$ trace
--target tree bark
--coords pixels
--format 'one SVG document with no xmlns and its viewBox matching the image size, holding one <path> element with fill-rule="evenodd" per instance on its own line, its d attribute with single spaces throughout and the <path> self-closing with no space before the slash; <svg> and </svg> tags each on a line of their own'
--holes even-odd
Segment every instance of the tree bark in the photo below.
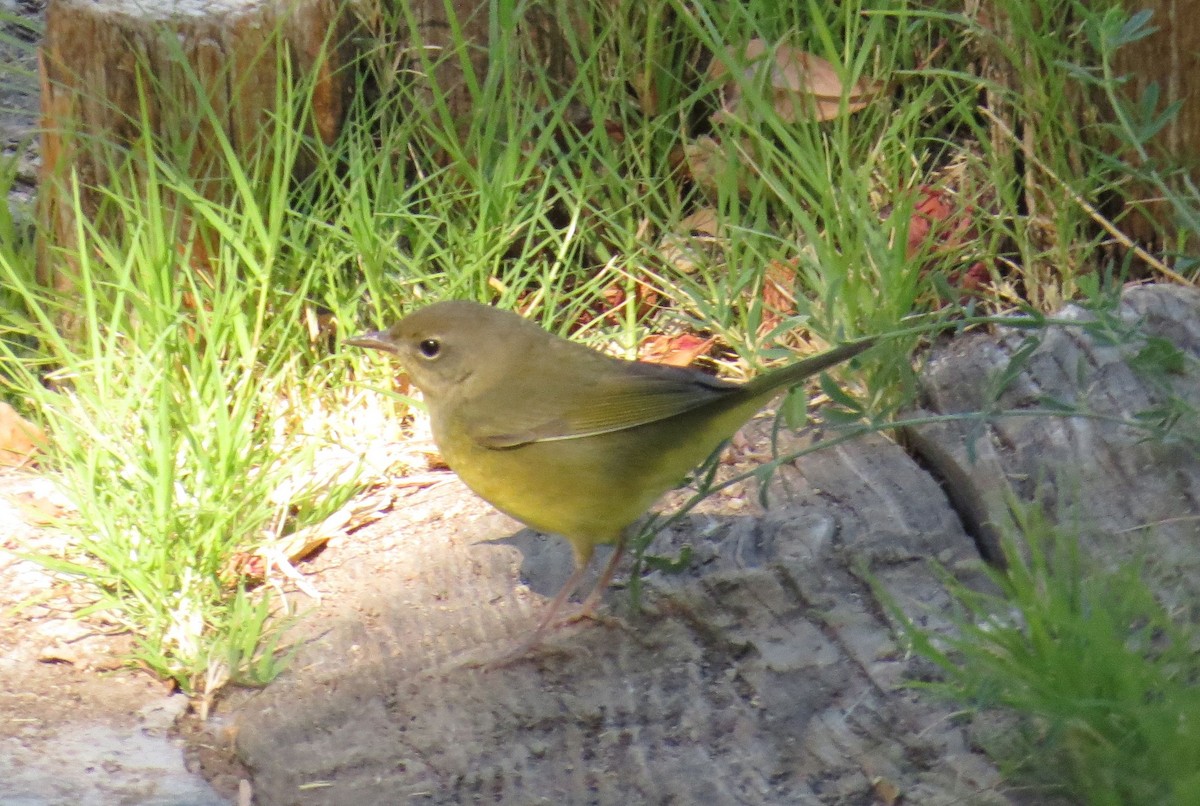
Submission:
<svg viewBox="0 0 1200 806">
<path fill-rule="evenodd" d="M 120 215 L 104 204 L 104 188 L 146 183 L 151 152 L 190 178 L 203 198 L 221 203 L 231 197 L 226 146 L 247 165 L 257 158 L 272 159 L 273 127 L 294 124 L 291 110 L 278 108 L 287 77 L 295 87 L 311 80 L 311 105 L 307 119 L 313 135 L 328 144 L 337 135 L 344 116 L 349 79 L 342 68 L 348 61 L 352 18 L 338 0 L 204 0 L 50 0 L 40 58 L 43 162 L 39 198 L 41 228 L 38 255 L 41 282 L 64 292 L 74 286 L 69 255 L 79 247 L 77 211 L 103 235 L 120 233 Z M 212 235 L 190 225 L 184 208 L 180 236 L 192 249 L 193 264 L 206 261 Z M 303 173 L 310 168 L 301 157 L 295 171 Z M 166 202 L 185 207 L 178 198 Z"/>
<path fill-rule="evenodd" d="M 1162 158 L 1168 164 L 1185 168 L 1192 181 L 1200 184 L 1200 20 L 1192 0 L 1124 0 L 1124 7 L 1130 12 L 1145 9 L 1153 12 L 1148 25 L 1156 30 L 1148 36 L 1117 51 L 1116 72 L 1129 78 L 1123 88 L 1126 99 L 1135 104 L 1151 84 L 1157 84 L 1160 94 L 1157 112 L 1176 102 L 1182 103 L 1178 112 L 1149 143 L 1150 156 Z M 1139 240 L 1153 243 L 1161 240 L 1162 222 L 1172 221 L 1175 213 L 1156 188 L 1135 188 L 1126 192 L 1149 200 L 1137 203 L 1136 213 L 1127 219 L 1122 228 Z M 1168 235 L 1166 247 L 1176 247 Z M 1139 162 L 1137 155 L 1128 154 L 1131 161 Z M 1197 239 L 1193 234 L 1190 246 L 1194 249 Z"/>
</svg>

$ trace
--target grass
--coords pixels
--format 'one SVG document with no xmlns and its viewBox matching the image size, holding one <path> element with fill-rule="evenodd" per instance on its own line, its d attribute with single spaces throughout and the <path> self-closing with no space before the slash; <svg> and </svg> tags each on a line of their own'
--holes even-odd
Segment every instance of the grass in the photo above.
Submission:
<svg viewBox="0 0 1200 806">
<path fill-rule="evenodd" d="M 350 478 L 323 485 L 315 470 L 321 435 L 303 431 L 300 414 L 311 407 L 295 380 L 313 378 L 317 390 L 331 379 L 307 342 L 304 315 L 312 274 L 289 273 L 275 251 L 285 238 L 280 175 L 265 178 L 275 197 L 262 204 L 248 192 L 230 206 L 213 207 L 155 153 L 147 139 L 135 178 L 131 164 L 112 167 L 117 176 L 126 167 L 128 185 L 112 188 L 104 202 L 126 225 L 116 237 L 79 215 L 76 241 L 89 246 L 69 254 L 72 294 L 42 288 L 31 275 L 32 257 L 17 254 L 0 261 L 0 273 L 10 296 L 4 319 L 5 384 L 44 425 L 52 440 L 47 460 L 76 506 L 78 542 L 69 556 L 42 559 L 54 569 L 87 578 L 99 596 L 91 609 L 104 611 L 139 637 L 135 659 L 192 692 L 219 667 L 238 680 L 257 665 L 239 632 L 263 627 L 265 613 L 234 572 L 233 558 L 261 546 L 283 523 L 294 529 L 320 521 L 351 494 Z M 166 213 L 172 198 L 187 199 L 191 213 L 221 234 L 221 253 L 206 272 L 185 270 L 192 256 L 180 248 L 183 215 Z M 253 187 L 258 179 L 231 163 L 239 188 Z M 281 303 L 277 295 L 286 286 L 294 293 Z M 146 189 L 145 196 L 126 191 L 135 185 Z"/>
<path fill-rule="evenodd" d="M 964 705 L 971 712 L 1003 711 L 1014 716 L 1008 727 L 989 736 L 990 751 L 1001 761 L 1009 778 L 1044 794 L 1086 804 L 1191 804 L 1200 797 L 1200 660 L 1194 651 L 1200 638 L 1195 624 L 1165 610 L 1148 587 L 1143 558 L 1114 565 L 1083 555 L 1079 528 L 1050 522 L 1039 505 L 1014 504 L 1006 541 L 1007 571 L 990 571 L 997 593 L 979 593 L 945 574 L 945 582 L 961 608 L 954 636 L 935 636 L 916 627 L 900 613 L 915 651 L 938 666 L 943 677 L 925 687 Z"/>
<path fill-rule="evenodd" d="M 382 36 L 362 56 L 352 107 L 337 142 L 325 146 L 304 136 L 305 81 L 280 86 L 277 107 L 289 125 L 271 126 L 270 161 L 246 163 L 226 141 L 216 151 L 229 184 L 221 204 L 201 196 L 175 141 L 150 137 L 113 151 L 101 219 L 75 212 L 77 247 L 60 246 L 54 265 L 73 267 L 73 294 L 65 298 L 37 282 L 33 246 L 0 210 L 0 389 L 52 435 L 44 462 L 78 507 L 72 551 L 42 561 L 91 585 L 94 605 L 138 636 L 137 660 L 191 692 L 210 695 L 228 680 L 261 684 L 277 672 L 278 614 L 290 612 L 288 600 L 240 572 L 238 560 L 325 517 L 372 477 L 405 469 L 365 467 L 360 425 L 404 413 L 363 390 L 391 386 L 390 369 L 366 356 L 338 352 L 338 337 L 384 323 L 437 298 L 471 298 L 517 308 L 557 332 L 632 358 L 647 333 L 697 329 L 720 339 L 713 359 L 734 376 L 788 356 L 799 342 L 831 342 L 868 333 L 901 333 L 865 371 L 853 395 L 826 388 L 849 409 L 885 422 L 911 398 L 914 380 L 907 357 L 922 330 L 1016 309 L 1035 316 L 1073 297 L 1099 305 L 1134 264 L 1101 265 L 1110 232 L 1096 225 L 1095 204 L 1136 177 L 1160 189 L 1176 209 L 1175 243 L 1200 230 L 1196 192 L 1148 154 L 1134 165 L 1112 155 L 1111 138 L 1139 145 L 1166 113 L 1149 98 L 1123 101 L 1112 65 L 1113 50 L 1145 34 L 1146 19 L 1079 2 L 1003 3 L 1013 33 L 1005 37 L 952 10 L 894 0 L 837 3 L 595 2 L 572 6 L 579 28 L 562 32 L 567 68 L 551 76 L 526 23 L 555 4 L 494 3 L 487 71 L 466 76 L 471 114 L 457 118 L 433 78 L 442 62 L 471 64 L 471 44 L 401 50 Z M 744 44 L 755 36 L 827 59 L 842 86 L 874 88 L 864 109 L 825 121 L 786 119 L 763 75 L 743 63 Z M 741 100 L 737 114 L 716 118 L 720 86 L 707 73 L 710 57 L 724 65 Z M 201 226 L 218 245 L 198 272 L 192 226 Z M 687 216 L 707 208 L 718 224 L 711 238 L 691 232 Z M 1085 99 L 1118 112 L 1101 123 L 1072 115 Z M 975 74 L 982 52 L 1014 80 L 1004 83 Z M 289 171 L 301 154 L 316 167 L 299 181 Z M 403 24 L 402 7 L 376 22 L 383 32 Z M 1023 138 L 1009 138 L 980 111 L 980 105 Z M 14 168 L 0 163 L 0 186 L 10 187 Z M 985 276 L 976 286 L 963 279 L 977 265 Z M 1196 267 L 1178 261 L 1174 269 L 1194 279 Z M 1066 32 L 1043 21 L 1071 18 Z"/>
</svg>

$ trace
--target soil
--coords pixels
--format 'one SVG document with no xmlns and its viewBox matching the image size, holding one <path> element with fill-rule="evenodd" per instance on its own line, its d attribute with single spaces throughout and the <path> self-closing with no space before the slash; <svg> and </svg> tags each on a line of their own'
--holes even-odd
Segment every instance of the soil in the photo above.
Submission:
<svg viewBox="0 0 1200 806">
<path fill-rule="evenodd" d="M 8 470 L 0 476 L 0 804 L 27 806 L 62 804 L 160 804 L 164 806 L 216 806 L 230 802 L 184 764 L 183 742 L 171 733 L 178 718 L 188 709 L 188 700 L 148 674 L 123 667 L 119 659 L 131 650 L 126 633 L 100 618 L 78 619 L 73 614 L 88 603 L 86 590 L 22 556 L 28 554 L 61 556 L 68 547 L 68 535 L 35 525 L 62 506 L 57 493 L 46 479 L 27 472 Z"/>
</svg>

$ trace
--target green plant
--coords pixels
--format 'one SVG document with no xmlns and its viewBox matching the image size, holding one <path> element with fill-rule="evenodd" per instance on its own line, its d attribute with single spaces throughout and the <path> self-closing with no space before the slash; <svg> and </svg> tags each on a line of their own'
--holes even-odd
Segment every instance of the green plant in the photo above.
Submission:
<svg viewBox="0 0 1200 806">
<path fill-rule="evenodd" d="M 1 253 L 0 270 L 10 300 L 0 319 L 0 354 L 5 358 L 4 390 L 38 418 L 51 436 L 47 461 L 78 509 L 75 547 L 64 556 L 37 558 L 52 569 L 89 580 L 98 598 L 85 612 L 103 611 L 138 637 L 135 659 L 195 692 L 219 661 L 234 678 L 268 673 L 271 667 L 244 648 L 264 637 L 266 590 L 251 596 L 234 560 L 269 541 L 273 533 L 319 521 L 347 499 L 352 476 L 326 486 L 312 472 L 318 445 L 303 432 L 300 406 L 319 396 L 332 377 L 307 354 L 304 311 L 317 273 L 296 271 L 287 210 L 287 170 L 300 139 L 279 126 L 274 152 L 285 166 L 243 165 L 223 142 L 234 200 L 216 203 L 204 197 L 145 125 L 143 138 L 128 150 L 114 149 L 101 209 L 123 226 L 101 230 L 74 197 L 75 242 L 86 247 L 51 253 L 62 276 L 69 279 L 68 294 L 37 284 L 28 254 Z M 220 235 L 220 250 L 205 261 L 191 253 L 197 221 Z M 302 394 L 301 379 L 317 381 L 310 396 Z"/>
<path fill-rule="evenodd" d="M 975 591 L 944 572 L 943 578 L 960 610 L 951 635 L 924 632 L 894 607 L 914 651 L 937 666 L 943 679 L 919 685 L 961 703 L 972 711 L 1002 710 L 1018 717 L 1013 734 L 992 750 L 1014 775 L 1064 794 L 1075 801 L 1096 804 L 1151 803 L 1193 804 L 1200 795 L 1200 665 L 1194 652 L 1198 637 L 1194 624 L 1169 614 L 1148 589 L 1141 560 L 1132 560 L 1111 568 L 1097 564 L 1082 553 L 1080 529 L 1051 523 L 1040 506 L 1014 504 L 1005 542 L 1008 569 L 989 571 L 994 591 Z"/>
</svg>

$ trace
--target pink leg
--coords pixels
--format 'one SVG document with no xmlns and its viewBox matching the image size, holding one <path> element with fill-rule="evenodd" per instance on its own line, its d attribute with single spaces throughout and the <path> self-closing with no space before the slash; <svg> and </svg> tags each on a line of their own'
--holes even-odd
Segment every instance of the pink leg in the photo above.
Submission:
<svg viewBox="0 0 1200 806">
<path fill-rule="evenodd" d="M 577 567 L 547 607 L 538 623 L 531 638 L 538 638 L 554 621 L 555 617 L 578 586 L 587 569 L 586 563 Z"/>
<path fill-rule="evenodd" d="M 520 641 L 489 666 L 501 666 L 518 659 L 540 643 L 545 633 L 569 597 L 578 586 L 587 569 L 587 562 L 577 567 L 547 607 L 535 629 L 525 638 Z"/>
<path fill-rule="evenodd" d="M 484 665 L 490 668 L 498 668 L 519 660 L 540 643 L 562 609 L 568 599 L 578 586 L 588 567 L 588 557 L 580 563 L 577 555 L 577 567 L 547 607 L 534 630 L 527 636 L 498 658 Z M 617 544 L 598 581 L 584 601 L 579 611 L 566 621 L 590 617 L 611 581 L 624 550 L 624 542 L 622 538 Z"/>
<path fill-rule="evenodd" d="M 601 598 L 611 581 L 624 550 L 624 539 L 620 539 L 617 543 L 598 581 L 584 601 L 580 609 L 574 618 L 587 618 L 592 615 Z"/>
</svg>

